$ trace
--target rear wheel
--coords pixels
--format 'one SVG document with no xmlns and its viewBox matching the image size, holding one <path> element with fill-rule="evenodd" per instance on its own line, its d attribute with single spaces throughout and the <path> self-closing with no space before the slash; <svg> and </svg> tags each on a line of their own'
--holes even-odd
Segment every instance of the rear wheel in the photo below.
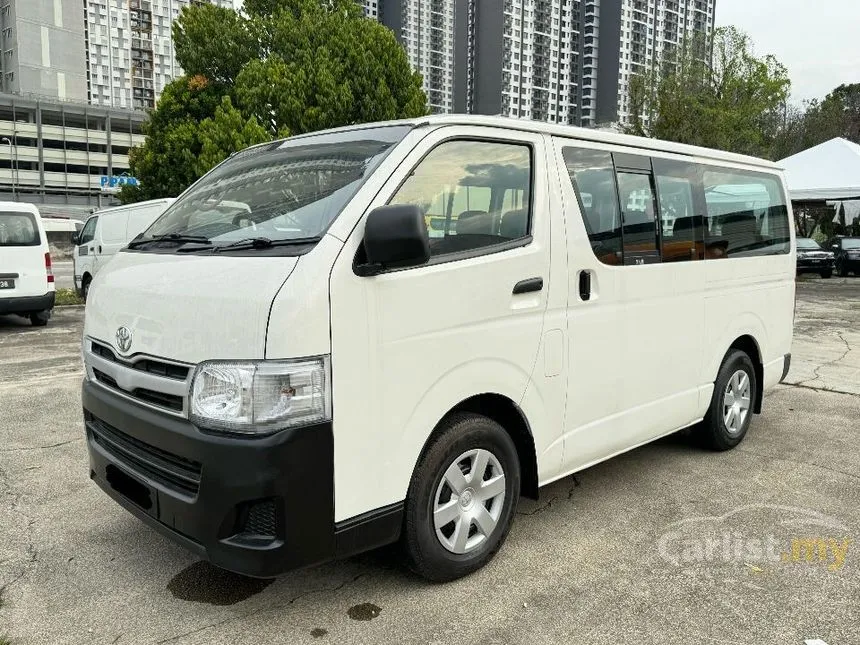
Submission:
<svg viewBox="0 0 860 645">
<path fill-rule="evenodd" d="M 753 414 L 753 406 L 756 399 L 759 386 L 752 361 L 745 352 L 733 348 L 725 357 L 716 380 L 710 407 L 698 430 L 700 439 L 705 446 L 714 450 L 723 451 L 733 448 L 741 442 L 747 433 Z"/>
<path fill-rule="evenodd" d="M 30 314 L 29 318 L 32 325 L 37 327 L 46 326 L 50 317 L 50 311 L 45 310 L 47 311 L 37 312 Z"/>
<path fill-rule="evenodd" d="M 426 579 L 437 582 L 450 581 L 469 574 L 485 565 L 497 552 L 509 531 L 520 490 L 520 467 L 515 445 L 506 431 L 497 423 L 483 416 L 463 413 L 451 416 L 423 454 L 413 475 L 406 502 L 403 545 L 410 568 Z"/>
</svg>

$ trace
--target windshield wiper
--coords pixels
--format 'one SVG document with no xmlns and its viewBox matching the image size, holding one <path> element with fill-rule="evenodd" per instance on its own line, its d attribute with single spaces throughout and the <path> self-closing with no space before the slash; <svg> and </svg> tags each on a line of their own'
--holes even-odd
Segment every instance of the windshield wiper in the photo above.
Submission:
<svg viewBox="0 0 860 645">
<path fill-rule="evenodd" d="M 205 236 L 192 235 L 188 235 L 177 233 L 169 233 L 167 234 L 157 235 L 147 239 L 134 240 L 127 245 L 127 248 L 136 248 L 140 246 L 154 242 L 161 242 L 165 241 L 183 243 L 199 243 L 210 244 L 209 238 Z"/>
<path fill-rule="evenodd" d="M 217 253 L 229 250 L 264 249 L 279 246 L 296 245 L 313 244 L 319 242 L 320 236 L 313 237 L 295 238 L 273 240 L 263 236 L 243 239 L 224 245 L 216 246 L 212 253 Z"/>
</svg>

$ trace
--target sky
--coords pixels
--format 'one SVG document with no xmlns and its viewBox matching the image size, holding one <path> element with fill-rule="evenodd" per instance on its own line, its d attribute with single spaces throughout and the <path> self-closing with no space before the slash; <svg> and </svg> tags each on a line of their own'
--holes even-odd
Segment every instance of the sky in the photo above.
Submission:
<svg viewBox="0 0 860 645">
<path fill-rule="evenodd" d="M 813 98 L 822 98 L 841 83 L 860 83 L 860 0 L 716 0 L 716 22 L 718 26 L 733 25 L 746 32 L 754 43 L 757 56 L 772 54 L 787 68 L 792 84 L 792 101 L 799 102 Z"/>
</svg>

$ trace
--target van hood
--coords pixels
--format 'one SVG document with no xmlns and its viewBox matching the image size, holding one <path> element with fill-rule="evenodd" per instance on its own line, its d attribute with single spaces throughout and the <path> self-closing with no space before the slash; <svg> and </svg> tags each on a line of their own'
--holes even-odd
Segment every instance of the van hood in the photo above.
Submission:
<svg viewBox="0 0 860 645">
<path fill-rule="evenodd" d="M 299 262 L 297 257 L 262 257 L 210 256 L 119 252 L 97 276 L 90 289 L 86 309 L 84 335 L 108 344 L 122 356 L 143 354 L 190 363 L 211 359 L 264 359 L 268 317 L 274 297 Z M 124 352 L 118 347 L 117 330 L 125 326 L 131 333 L 131 346 Z"/>
</svg>

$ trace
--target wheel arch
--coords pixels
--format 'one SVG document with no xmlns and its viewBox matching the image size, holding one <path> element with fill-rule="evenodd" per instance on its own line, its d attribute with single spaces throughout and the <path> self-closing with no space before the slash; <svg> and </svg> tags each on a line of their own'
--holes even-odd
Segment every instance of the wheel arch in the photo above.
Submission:
<svg viewBox="0 0 860 645">
<path fill-rule="evenodd" d="M 753 411 L 757 414 L 761 414 L 764 384 L 764 372 L 761 351 L 758 343 L 752 335 L 748 334 L 744 334 L 733 341 L 726 353 L 733 350 L 740 350 L 747 354 L 750 358 L 753 364 L 757 384 L 753 406 Z"/>
<path fill-rule="evenodd" d="M 535 444 L 530 425 L 521 408 L 512 400 L 506 396 L 491 392 L 486 392 L 468 397 L 455 405 L 444 414 L 428 437 L 420 453 L 423 454 L 434 438 L 444 429 L 446 420 L 455 413 L 469 412 L 490 418 L 504 428 L 514 442 L 519 460 L 521 476 L 521 494 L 532 499 L 538 499 L 538 471 Z"/>
</svg>

